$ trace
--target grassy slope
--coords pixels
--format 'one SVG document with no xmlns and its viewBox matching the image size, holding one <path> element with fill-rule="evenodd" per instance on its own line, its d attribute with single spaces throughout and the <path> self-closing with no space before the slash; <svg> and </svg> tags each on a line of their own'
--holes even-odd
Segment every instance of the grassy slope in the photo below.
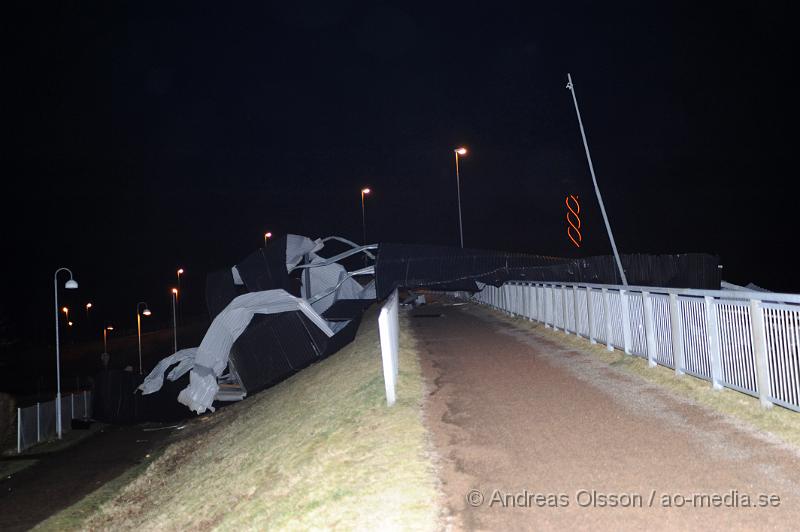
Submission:
<svg viewBox="0 0 800 532">
<path fill-rule="evenodd" d="M 434 529 L 438 523 L 436 477 L 428 453 L 428 437 L 420 416 L 423 391 L 420 369 L 412 338 L 406 333 L 401 334 L 400 373 L 397 405 L 388 409 L 385 404 L 376 313 L 367 313 L 356 341 L 328 359 L 305 370 L 277 386 L 209 416 L 198 418 L 162 453 L 121 489 L 98 500 L 97 492 L 40 525 L 40 529 L 145 529 L 174 530 L 197 529 L 300 529 L 337 527 L 351 529 Z"/>
</svg>

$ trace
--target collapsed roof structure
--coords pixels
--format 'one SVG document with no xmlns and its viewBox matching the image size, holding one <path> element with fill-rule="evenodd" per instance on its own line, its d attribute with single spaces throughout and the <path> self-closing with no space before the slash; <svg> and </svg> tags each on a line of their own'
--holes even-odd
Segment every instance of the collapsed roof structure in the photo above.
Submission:
<svg viewBox="0 0 800 532">
<path fill-rule="evenodd" d="M 165 377 L 173 382 L 189 373 L 189 383 L 178 395 L 177 400 L 198 414 L 214 409 L 212 402 L 240 400 L 331 354 L 353 340 L 363 311 L 375 298 L 374 280 L 363 285 L 353 278 L 374 274 L 374 266 L 368 266 L 349 273 L 339 262 L 353 255 L 362 254 L 373 261 L 375 257 L 371 252 L 377 245 L 360 246 L 340 237 L 313 240 L 299 235 L 287 235 L 267 247 L 259 249 L 228 270 L 213 273 L 208 276 L 206 290 L 207 305 L 213 320 L 199 347 L 181 350 L 163 359 L 138 388 L 146 395 L 159 392 Z M 337 241 L 349 247 L 345 252 L 326 258 L 318 254 L 329 241 Z M 292 294 L 292 272 L 300 270 L 300 298 Z"/>
<path fill-rule="evenodd" d="M 361 246 L 340 237 L 316 239 L 291 234 L 274 240 L 268 247 L 258 249 L 231 268 L 210 273 L 206 282 L 206 302 L 212 322 L 199 347 L 180 350 L 161 360 L 138 387 L 141 405 L 131 403 L 134 414 L 121 415 L 120 401 L 107 399 L 115 395 L 108 391 L 95 394 L 108 404 L 96 405 L 95 412 L 104 412 L 107 420 L 122 419 L 139 421 L 165 419 L 161 414 L 174 411 L 175 400 L 197 414 L 214 409 L 213 402 L 236 401 L 279 382 L 316 361 L 329 356 L 353 340 L 365 309 L 375 300 L 387 297 L 394 289 L 414 289 L 479 291 L 484 283 L 499 287 L 508 280 L 540 282 L 582 282 L 618 285 L 620 276 L 611 256 L 574 259 L 439 246 L 428 246 L 385 243 Z M 720 279 L 717 257 L 705 254 L 621 255 L 621 261 L 631 284 L 673 287 L 719 289 Z M 364 267 L 348 271 L 341 263 L 353 257 L 364 258 Z M 327 244 L 343 245 L 346 251 L 326 257 L 320 254 Z"/>
</svg>

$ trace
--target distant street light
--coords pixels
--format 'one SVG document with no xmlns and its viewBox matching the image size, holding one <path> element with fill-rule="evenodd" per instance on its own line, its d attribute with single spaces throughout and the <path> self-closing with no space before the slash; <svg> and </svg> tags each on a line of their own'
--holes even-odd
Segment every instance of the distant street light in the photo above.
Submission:
<svg viewBox="0 0 800 532">
<path fill-rule="evenodd" d="M 365 211 L 365 196 L 371 193 L 371 188 L 362 188 L 361 191 L 362 220 L 362 244 L 365 245 L 367 244 L 366 239 L 366 234 Z"/>
<path fill-rule="evenodd" d="M 68 307 L 64 306 L 61 310 L 65 315 L 65 321 L 69 322 L 69 311 Z"/>
<path fill-rule="evenodd" d="M 266 232 L 264 235 L 264 246 L 266 249 L 268 241 L 268 240 L 272 238 L 273 234 L 270 232 Z"/>
<path fill-rule="evenodd" d="M 177 271 L 177 287 L 180 292 L 181 289 L 181 277 L 184 273 L 184 269 L 180 267 Z M 182 317 L 182 312 L 181 315 Z"/>
<path fill-rule="evenodd" d="M 142 359 L 141 336 L 141 315 L 150 316 L 151 313 L 146 302 L 139 302 L 136 307 L 137 325 L 138 346 L 139 362 L 139 374 L 142 375 Z M 140 313 L 140 305 L 144 305 L 144 310 Z"/>
<path fill-rule="evenodd" d="M 459 212 L 459 227 L 461 249 L 465 248 L 464 247 L 461 204 L 460 189 L 459 155 L 460 156 L 464 157 L 467 153 L 467 149 L 463 147 L 458 148 L 454 149 L 455 157 L 455 165 L 457 181 L 458 208 Z"/>
<path fill-rule="evenodd" d="M 172 292 L 171 302 L 172 302 L 173 323 L 174 337 L 174 353 L 177 352 L 177 327 L 176 308 L 179 290 L 176 288 L 172 288 L 171 292 Z"/>
<path fill-rule="evenodd" d="M 103 332 L 104 352 L 105 353 L 109 352 L 108 351 L 107 346 L 107 332 L 109 331 L 113 331 L 114 327 L 109 325 L 109 326 L 104 327 Z"/>
<path fill-rule="evenodd" d="M 55 323 L 56 345 L 57 392 L 56 401 L 56 412 L 57 434 L 60 440 L 62 437 L 62 420 L 61 403 L 60 380 L 60 346 L 59 323 L 58 288 L 58 283 L 57 278 L 60 271 L 67 271 L 71 278 L 63 285 L 67 289 L 78 289 L 78 284 L 74 279 L 71 270 L 62 267 L 56 270 L 54 276 Z M 64 307 L 67 313 L 68 309 Z"/>
</svg>

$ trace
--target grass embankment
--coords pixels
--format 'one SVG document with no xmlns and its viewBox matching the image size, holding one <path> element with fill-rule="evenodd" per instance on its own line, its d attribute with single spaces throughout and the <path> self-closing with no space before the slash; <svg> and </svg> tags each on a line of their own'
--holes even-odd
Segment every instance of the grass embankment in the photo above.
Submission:
<svg viewBox="0 0 800 532">
<path fill-rule="evenodd" d="M 612 367 L 626 373 L 635 375 L 649 382 L 668 389 L 679 396 L 693 401 L 760 431 L 771 434 L 786 443 L 800 449 L 800 413 L 778 406 L 768 409 L 761 408 L 759 399 L 731 389 L 714 390 L 709 382 L 686 374 L 677 377 L 674 370 L 663 366 L 649 367 L 647 360 L 640 357 L 626 354 L 618 350 L 608 351 L 605 344 L 591 344 L 587 339 L 547 328 L 542 324 L 496 312 L 495 315 L 517 327 L 527 330 L 543 338 L 568 346 L 577 352 L 598 358 Z M 493 312 L 485 307 L 479 307 L 488 312 Z"/>
<path fill-rule="evenodd" d="M 428 452 L 428 436 L 421 419 L 423 388 L 420 367 L 408 327 L 401 324 L 400 374 L 395 407 L 386 408 L 376 316 L 374 310 L 366 314 L 356 341 L 328 359 L 310 367 L 277 386 L 212 414 L 195 419 L 148 465 L 126 475 L 119 488 L 100 490 L 38 526 L 43 530 L 86 529 L 144 529 L 148 530 L 225 529 L 304 529 L 326 528 L 363 529 L 436 529 L 438 522 L 436 477 Z"/>
</svg>

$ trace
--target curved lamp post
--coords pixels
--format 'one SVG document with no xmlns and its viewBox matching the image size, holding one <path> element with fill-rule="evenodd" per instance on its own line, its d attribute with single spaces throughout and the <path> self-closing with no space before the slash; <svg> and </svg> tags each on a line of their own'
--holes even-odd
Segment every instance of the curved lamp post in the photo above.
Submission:
<svg viewBox="0 0 800 532">
<path fill-rule="evenodd" d="M 459 159 L 459 156 L 465 156 L 467 153 L 467 149 L 463 147 L 458 148 L 454 149 L 455 157 L 455 165 L 457 181 L 457 187 L 459 218 L 459 222 L 460 244 L 462 249 L 464 248 L 462 218 L 461 206 L 460 187 Z"/>
<path fill-rule="evenodd" d="M 179 291 L 177 288 L 172 288 L 171 292 L 172 294 L 171 300 L 172 304 L 173 323 L 174 341 L 174 349 L 173 353 L 177 352 L 177 328 L 176 309 Z"/>
<path fill-rule="evenodd" d="M 56 347 L 57 392 L 56 401 L 56 413 L 57 435 L 60 440 L 62 436 L 62 423 L 60 379 L 60 345 L 59 322 L 58 287 L 58 274 L 62 271 L 69 272 L 70 278 L 63 286 L 67 289 L 78 289 L 78 283 L 74 280 L 72 272 L 67 268 L 63 267 L 56 270 L 54 276 L 55 321 Z"/>
<path fill-rule="evenodd" d="M 365 211 L 365 197 L 371 193 L 371 188 L 361 188 L 361 196 L 362 218 L 362 244 L 365 245 L 367 244 L 366 239 L 366 234 Z"/>
<path fill-rule="evenodd" d="M 150 316 L 151 313 L 146 302 L 139 302 L 136 307 L 137 325 L 138 346 L 139 362 L 139 374 L 142 375 L 142 359 L 141 336 L 141 315 Z M 140 309 L 141 305 L 144 305 L 144 309 L 140 314 Z"/>
</svg>

